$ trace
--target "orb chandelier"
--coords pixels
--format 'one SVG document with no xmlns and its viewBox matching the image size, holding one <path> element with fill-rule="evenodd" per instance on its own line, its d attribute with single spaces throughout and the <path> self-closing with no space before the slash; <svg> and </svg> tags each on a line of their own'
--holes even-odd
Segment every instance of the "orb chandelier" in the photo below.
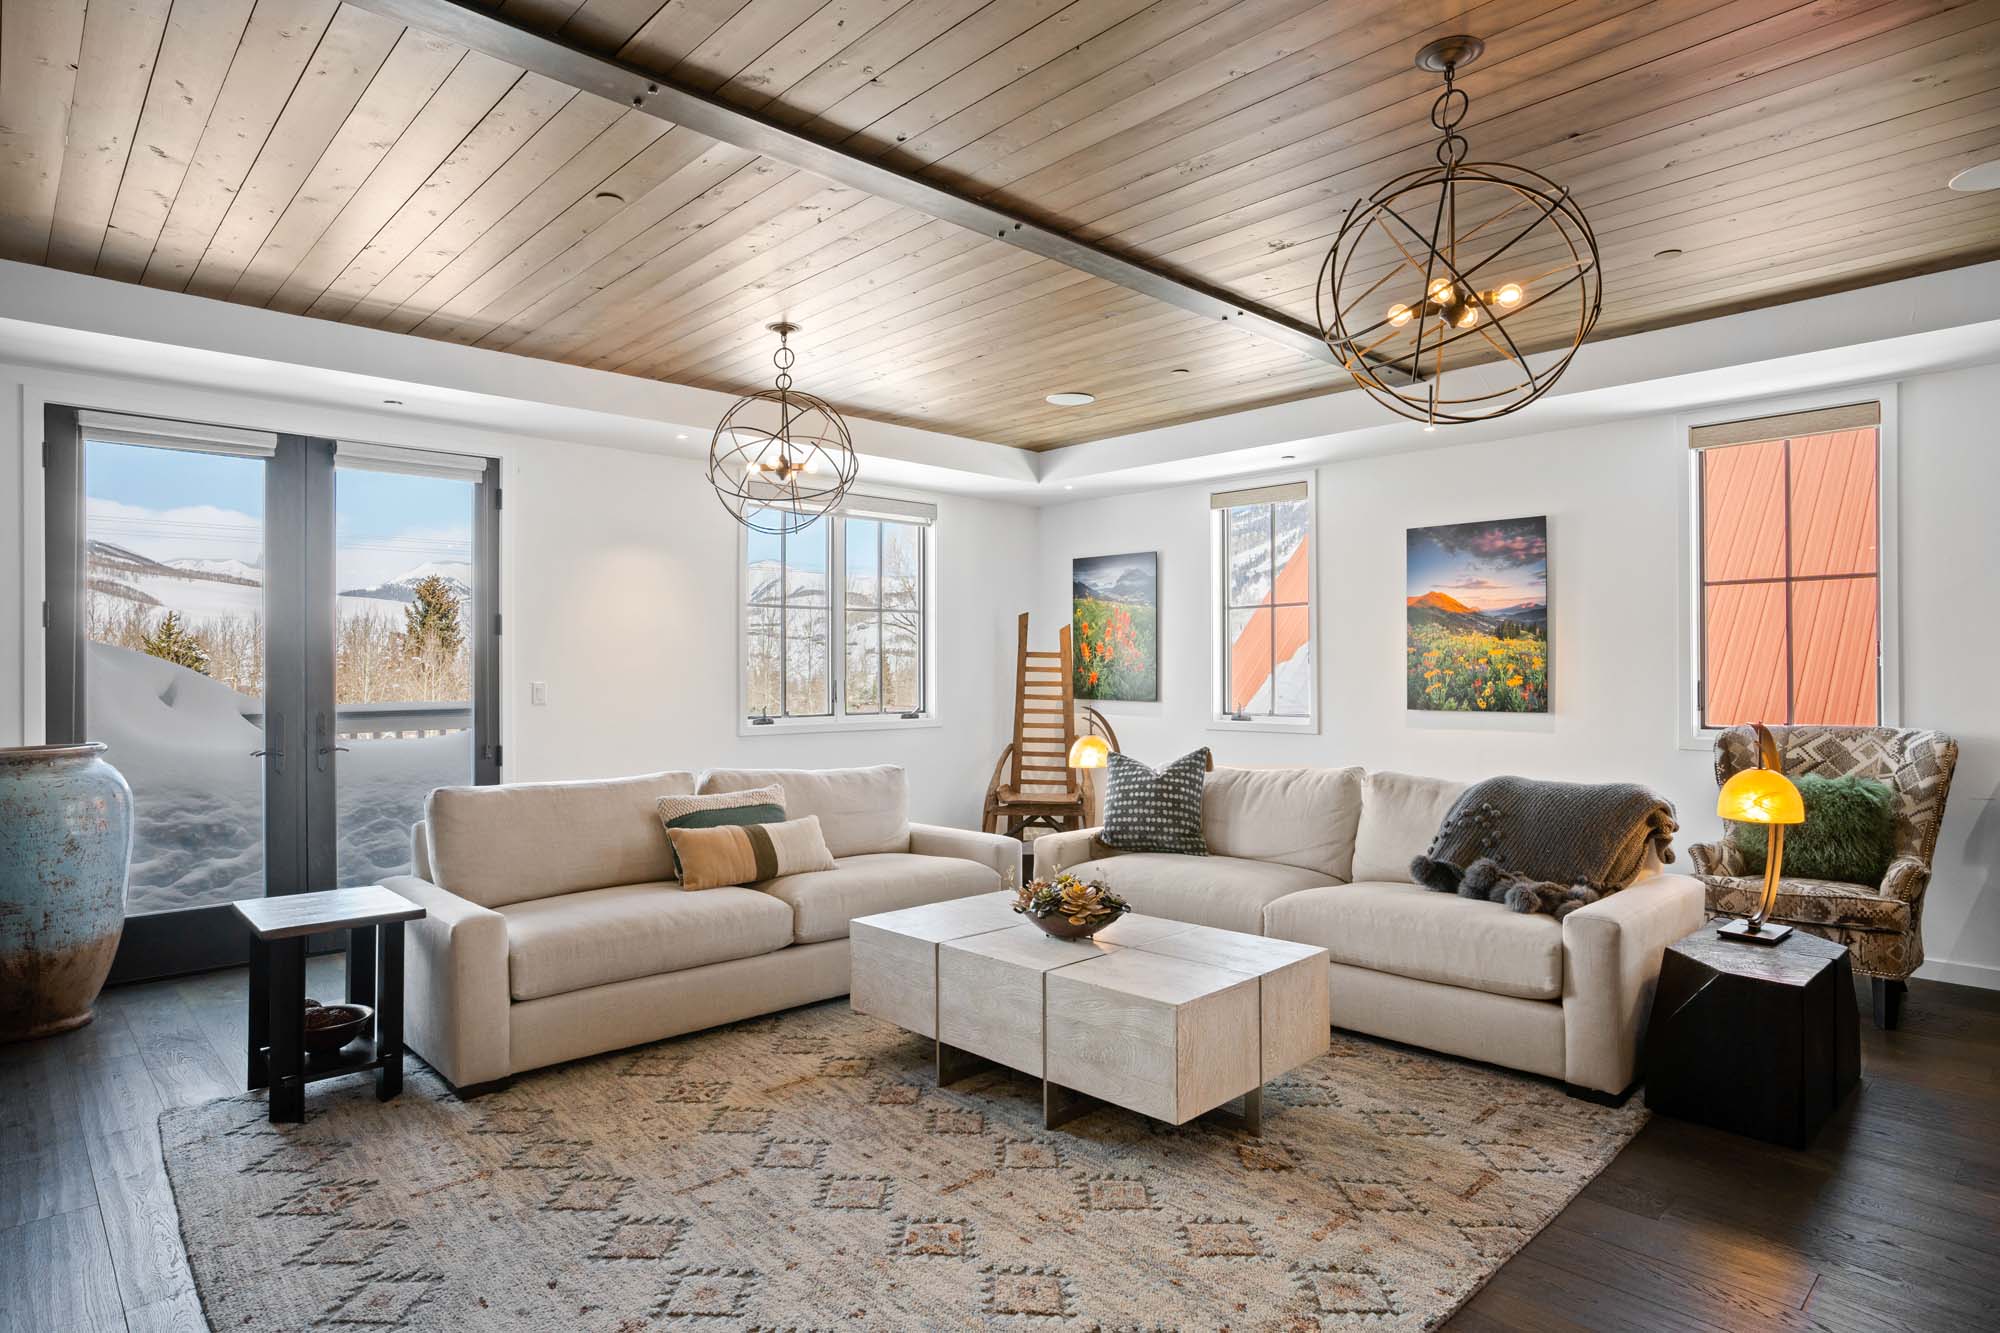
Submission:
<svg viewBox="0 0 2000 1333">
<path fill-rule="evenodd" d="M 794 388 L 790 372 L 796 357 L 787 340 L 799 327 L 782 321 L 767 326 L 781 341 L 773 359 L 777 372 L 774 387 L 754 392 L 731 405 L 713 432 L 706 475 L 725 508 L 743 525 L 765 534 L 797 533 L 834 508 L 857 478 L 858 462 L 846 423 L 832 407 L 815 395 Z"/>
<path fill-rule="evenodd" d="M 1454 80 L 1485 49 L 1479 38 L 1460 35 L 1434 41 L 1417 54 L 1417 68 L 1442 75 L 1444 85 L 1430 112 L 1437 132 L 1436 163 L 1397 177 L 1351 207 L 1321 268 L 1314 300 L 1322 335 L 1360 387 L 1395 412 L 1434 425 L 1493 419 L 1518 410 L 1545 394 L 1563 372 L 1598 319 L 1601 300 L 1600 260 L 1594 234 L 1568 190 L 1536 172 L 1516 165 L 1465 161 L 1469 143 L 1458 130 L 1469 109 L 1469 97 Z"/>
</svg>

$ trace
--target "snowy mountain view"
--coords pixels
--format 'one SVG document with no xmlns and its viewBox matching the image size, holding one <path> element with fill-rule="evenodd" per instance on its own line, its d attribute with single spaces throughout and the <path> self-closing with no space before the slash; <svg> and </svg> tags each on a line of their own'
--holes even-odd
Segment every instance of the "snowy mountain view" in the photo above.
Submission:
<svg viewBox="0 0 2000 1333">
<path fill-rule="evenodd" d="M 264 892 L 264 761 L 253 753 L 265 749 L 266 542 L 289 536 L 265 530 L 260 460 L 90 441 L 86 447 L 86 728 L 128 780 L 135 797 L 135 845 L 127 908 L 134 915 L 216 903 Z M 336 473 L 336 741 L 337 868 L 339 884 L 369 883 L 408 869 L 410 829 L 433 787 L 470 781 L 471 484 L 465 482 L 344 470 Z"/>
<path fill-rule="evenodd" d="M 344 598 L 412 603 L 417 600 L 417 587 L 425 579 L 434 577 L 443 581 L 447 589 L 463 604 L 469 605 L 471 596 L 472 571 L 470 563 L 465 561 L 428 561 L 391 579 L 363 588 L 343 588 L 339 595 Z"/>
</svg>

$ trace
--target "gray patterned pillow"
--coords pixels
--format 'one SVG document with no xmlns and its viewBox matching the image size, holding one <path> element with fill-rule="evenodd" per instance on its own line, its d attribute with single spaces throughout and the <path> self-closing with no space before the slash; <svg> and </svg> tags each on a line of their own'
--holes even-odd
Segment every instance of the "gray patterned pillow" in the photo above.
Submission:
<svg viewBox="0 0 2000 1333">
<path fill-rule="evenodd" d="M 1156 770 L 1115 750 L 1107 759 L 1107 784 L 1100 842 L 1120 850 L 1204 856 L 1208 854 L 1202 830 L 1202 803 L 1210 753 L 1205 746 Z"/>
</svg>

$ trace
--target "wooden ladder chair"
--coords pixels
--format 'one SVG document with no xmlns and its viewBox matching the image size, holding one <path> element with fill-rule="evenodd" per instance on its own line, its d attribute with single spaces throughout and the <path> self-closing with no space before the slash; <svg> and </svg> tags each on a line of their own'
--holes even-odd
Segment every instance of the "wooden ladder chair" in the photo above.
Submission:
<svg viewBox="0 0 2000 1333">
<path fill-rule="evenodd" d="M 1029 615 L 1023 612 L 1019 618 L 1014 730 L 1009 752 L 1002 760 L 1007 781 L 995 783 L 988 792 L 982 822 L 984 830 L 1020 837 L 1030 828 L 1061 831 L 1085 827 L 1086 795 L 1079 773 L 1068 767 L 1068 756 L 1077 734 L 1074 702 L 1070 626 L 1062 627 L 1058 651 L 1034 651 L 1029 648 Z"/>
</svg>

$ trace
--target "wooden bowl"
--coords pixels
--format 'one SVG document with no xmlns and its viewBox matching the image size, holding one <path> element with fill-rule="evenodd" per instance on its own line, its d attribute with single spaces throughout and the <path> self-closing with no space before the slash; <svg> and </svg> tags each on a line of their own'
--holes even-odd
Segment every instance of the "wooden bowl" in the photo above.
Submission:
<svg viewBox="0 0 2000 1333">
<path fill-rule="evenodd" d="M 369 1006 L 347 1003 L 324 1005 L 308 1000 L 306 1009 L 303 1045 L 306 1052 L 314 1054 L 329 1054 L 337 1052 L 354 1039 L 373 1017 L 373 1011 Z"/>
<path fill-rule="evenodd" d="M 1098 919 L 1085 925 L 1075 925 L 1065 916 L 1056 913 L 1046 917 L 1029 916 L 1029 920 L 1046 934 L 1059 939 L 1086 939 L 1118 919 L 1125 913 L 1121 912 Z"/>
</svg>

